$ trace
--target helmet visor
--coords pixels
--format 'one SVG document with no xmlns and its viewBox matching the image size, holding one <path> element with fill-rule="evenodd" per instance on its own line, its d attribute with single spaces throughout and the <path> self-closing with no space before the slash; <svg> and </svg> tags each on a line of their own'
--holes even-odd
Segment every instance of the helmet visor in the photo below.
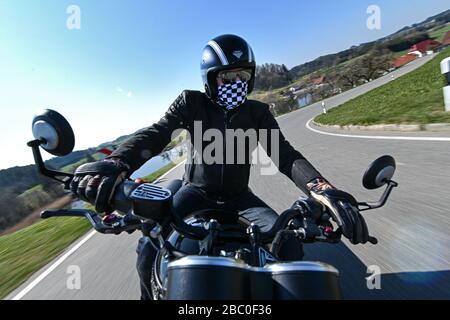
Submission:
<svg viewBox="0 0 450 320">
<path fill-rule="evenodd" d="M 217 78 L 224 84 L 235 82 L 239 80 L 243 82 L 248 81 L 251 79 L 252 75 L 252 70 L 250 69 L 236 69 L 234 70 L 225 70 L 218 73 Z"/>
</svg>

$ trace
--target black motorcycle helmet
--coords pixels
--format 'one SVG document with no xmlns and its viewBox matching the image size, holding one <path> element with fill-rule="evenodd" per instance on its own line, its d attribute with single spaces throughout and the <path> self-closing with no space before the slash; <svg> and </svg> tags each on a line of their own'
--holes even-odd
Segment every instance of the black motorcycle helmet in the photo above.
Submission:
<svg viewBox="0 0 450 320">
<path fill-rule="evenodd" d="M 205 90 L 207 95 L 214 101 L 217 97 L 217 84 L 216 79 L 217 75 L 220 71 L 241 68 L 247 68 L 252 70 L 252 74 L 251 79 L 248 83 L 248 95 L 253 91 L 256 65 L 253 52 L 250 46 L 245 40 L 238 36 L 229 34 L 216 37 L 207 43 L 202 53 L 201 68 L 202 77 Z"/>
</svg>

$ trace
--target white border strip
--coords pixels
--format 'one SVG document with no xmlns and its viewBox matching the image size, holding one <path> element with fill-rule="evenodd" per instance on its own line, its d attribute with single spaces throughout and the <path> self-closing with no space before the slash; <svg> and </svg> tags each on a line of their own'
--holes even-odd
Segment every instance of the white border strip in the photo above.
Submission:
<svg viewBox="0 0 450 320">
<path fill-rule="evenodd" d="M 10 300 L 19 300 L 21 299 L 43 280 L 70 256 L 75 252 L 85 243 L 93 236 L 97 233 L 95 230 L 93 230 L 88 234 L 68 251 L 58 259 L 49 267 L 44 271 L 35 279 Z M 156 182 L 158 182 L 170 173 L 186 162 L 186 160 L 184 160 L 178 164 L 157 179 Z"/>
<path fill-rule="evenodd" d="M 155 182 L 155 183 L 158 182 L 168 175 L 173 171 L 179 167 L 180 166 L 184 164 L 187 160 L 186 159 L 182 161 L 174 167 L 159 177 Z"/>
<path fill-rule="evenodd" d="M 208 45 L 211 46 L 218 56 L 221 61 L 222 65 L 229 65 L 229 63 L 224 53 L 221 48 L 215 41 L 212 40 L 208 42 Z"/>
<path fill-rule="evenodd" d="M 397 140 L 420 141 L 431 141 L 446 142 L 450 142 L 450 137 L 417 137 L 395 136 L 380 136 L 360 135 L 340 134 L 321 131 L 316 129 L 312 128 L 310 124 L 313 119 L 310 119 L 306 124 L 306 128 L 316 133 L 326 135 L 332 136 L 352 138 L 367 139 L 390 140 Z"/>
</svg>

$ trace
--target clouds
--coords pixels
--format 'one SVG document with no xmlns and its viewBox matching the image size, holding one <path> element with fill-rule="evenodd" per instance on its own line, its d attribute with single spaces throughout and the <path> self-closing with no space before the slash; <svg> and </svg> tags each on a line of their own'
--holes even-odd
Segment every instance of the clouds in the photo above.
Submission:
<svg viewBox="0 0 450 320">
<path fill-rule="evenodd" d="M 116 86 L 116 92 L 118 92 L 120 94 L 125 95 L 128 99 L 129 97 L 129 99 L 134 97 L 134 95 L 132 91 L 128 91 L 123 89 L 122 87 L 118 86 Z"/>
</svg>

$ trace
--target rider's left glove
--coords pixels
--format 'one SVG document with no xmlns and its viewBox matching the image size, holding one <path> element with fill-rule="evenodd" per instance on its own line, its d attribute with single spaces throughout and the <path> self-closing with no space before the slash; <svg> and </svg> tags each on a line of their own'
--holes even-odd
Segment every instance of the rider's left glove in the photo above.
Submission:
<svg viewBox="0 0 450 320">
<path fill-rule="evenodd" d="M 113 210 L 111 200 L 116 187 L 127 177 L 129 169 L 128 165 L 118 159 L 106 159 L 82 165 L 76 169 L 75 174 L 70 186 L 72 192 L 77 195 L 83 200 L 91 203 L 95 205 L 95 210 L 101 213 L 106 212 L 110 212 Z"/>
<path fill-rule="evenodd" d="M 337 223 L 341 230 L 343 235 L 350 240 L 352 244 L 366 243 L 369 239 L 369 234 L 366 222 L 360 213 L 357 207 L 357 202 L 353 196 L 343 191 L 337 189 L 330 184 L 324 179 L 320 178 L 313 181 L 307 185 L 310 192 L 312 198 L 313 198 L 327 208 L 333 220 Z"/>
</svg>

